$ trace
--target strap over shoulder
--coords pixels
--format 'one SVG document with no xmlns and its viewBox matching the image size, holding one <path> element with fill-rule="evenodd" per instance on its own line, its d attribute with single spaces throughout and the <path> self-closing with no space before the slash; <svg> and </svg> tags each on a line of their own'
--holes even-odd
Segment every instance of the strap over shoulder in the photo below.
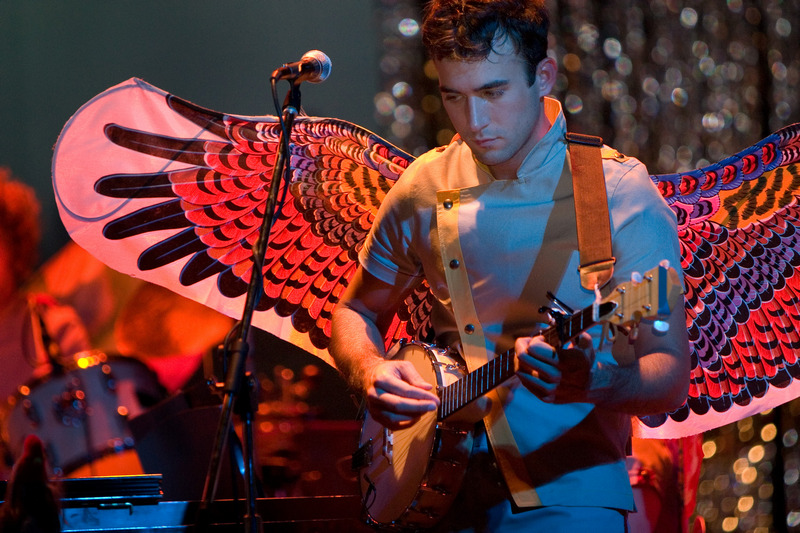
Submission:
<svg viewBox="0 0 800 533">
<path fill-rule="evenodd" d="M 580 264 L 579 269 L 581 284 L 588 291 L 604 285 L 609 281 L 613 274 L 615 259 L 612 254 L 609 212 L 602 161 L 603 140 L 599 137 L 573 133 L 567 133 L 566 138 L 569 144 L 570 161 L 572 170 Z"/>
</svg>

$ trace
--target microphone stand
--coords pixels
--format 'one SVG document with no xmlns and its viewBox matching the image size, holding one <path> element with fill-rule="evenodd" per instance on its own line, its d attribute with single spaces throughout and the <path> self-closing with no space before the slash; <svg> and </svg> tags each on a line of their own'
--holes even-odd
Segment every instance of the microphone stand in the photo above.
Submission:
<svg viewBox="0 0 800 533">
<path fill-rule="evenodd" d="M 222 453 L 230 433 L 233 406 L 237 402 L 237 414 L 244 415 L 245 494 L 247 506 L 244 522 L 246 533 L 259 533 L 262 529 L 262 522 L 256 511 L 253 438 L 253 418 L 257 403 L 254 379 L 244 370 L 249 348 L 247 341 L 255 308 L 263 292 L 263 265 L 272 224 L 279 210 L 276 206 L 281 183 L 285 181 L 284 195 L 289 187 L 288 149 L 290 133 L 299 109 L 301 97 L 298 82 L 293 80 L 285 101 L 282 114 L 282 127 L 273 172 L 269 195 L 266 201 L 260 233 L 253 247 L 251 275 L 238 337 L 231 348 L 231 358 L 223 387 L 224 394 L 219 422 L 204 487 L 200 511 L 204 516 L 215 496 L 220 470 Z M 274 95 L 277 80 L 273 77 L 271 81 Z M 242 394 L 243 377 L 247 390 Z"/>
</svg>

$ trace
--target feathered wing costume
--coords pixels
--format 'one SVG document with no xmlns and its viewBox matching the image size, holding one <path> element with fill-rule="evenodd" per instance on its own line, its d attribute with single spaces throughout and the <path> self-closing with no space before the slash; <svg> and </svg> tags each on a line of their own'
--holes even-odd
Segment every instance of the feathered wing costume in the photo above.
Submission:
<svg viewBox="0 0 800 533">
<path fill-rule="evenodd" d="M 251 249 L 258 235 L 279 139 L 279 124 L 275 117 L 245 117 L 206 110 L 134 78 L 105 91 L 83 106 L 67 123 L 57 143 L 53 163 L 54 188 L 61 217 L 73 240 L 111 267 L 167 288 L 239 319 L 252 270 Z M 639 436 L 671 438 L 697 433 L 749 416 L 799 396 L 800 312 L 798 305 L 800 252 L 797 196 L 800 186 L 800 125 L 791 125 L 717 164 L 683 173 L 650 176 L 678 216 L 686 290 L 685 306 L 692 351 L 691 389 L 684 405 L 675 412 L 638 419 L 634 425 Z M 330 334 L 330 313 L 357 267 L 357 256 L 383 197 L 414 157 L 359 126 L 337 119 L 298 117 L 291 134 L 291 183 L 278 194 L 286 200 L 273 226 L 263 268 L 264 290 L 252 323 L 333 363 L 326 350 Z M 401 338 L 423 337 L 429 332 L 430 290 L 422 283 L 399 310 L 387 338 L 387 346 Z"/>
</svg>

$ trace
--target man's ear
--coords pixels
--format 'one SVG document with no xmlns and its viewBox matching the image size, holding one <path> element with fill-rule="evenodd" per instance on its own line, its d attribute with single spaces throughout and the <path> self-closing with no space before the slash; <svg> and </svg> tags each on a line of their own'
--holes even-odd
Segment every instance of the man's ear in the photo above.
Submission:
<svg viewBox="0 0 800 533">
<path fill-rule="evenodd" d="M 539 96 L 542 97 L 550 94 L 555 83 L 557 75 L 557 65 L 555 59 L 547 55 L 537 66 L 536 75 L 536 80 Z"/>
</svg>

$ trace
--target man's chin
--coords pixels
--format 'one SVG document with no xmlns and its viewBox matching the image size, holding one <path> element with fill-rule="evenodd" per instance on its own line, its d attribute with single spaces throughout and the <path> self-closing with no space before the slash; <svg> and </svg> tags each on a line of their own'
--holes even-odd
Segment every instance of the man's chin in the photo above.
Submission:
<svg viewBox="0 0 800 533">
<path fill-rule="evenodd" d="M 475 159 L 482 164 L 489 166 L 496 164 L 498 158 L 496 152 L 471 145 L 469 146 Z"/>
</svg>

